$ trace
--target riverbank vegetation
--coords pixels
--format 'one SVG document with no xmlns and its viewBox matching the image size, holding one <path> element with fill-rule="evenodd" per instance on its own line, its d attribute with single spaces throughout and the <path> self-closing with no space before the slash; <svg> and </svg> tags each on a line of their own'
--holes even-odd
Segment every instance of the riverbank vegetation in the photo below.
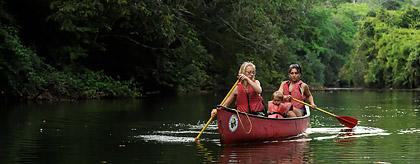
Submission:
<svg viewBox="0 0 420 164">
<path fill-rule="evenodd" d="M 0 4 L 0 93 L 2 97 L 13 97 L 29 99 L 72 99 L 137 97 L 150 92 L 162 92 L 175 93 L 204 90 L 215 90 L 225 88 L 233 83 L 239 66 L 243 61 L 253 61 L 257 66 L 257 76 L 265 90 L 275 90 L 281 81 L 287 78 L 287 68 L 290 63 L 300 63 L 303 67 L 303 79 L 313 87 L 337 87 L 418 88 L 420 84 L 420 28 L 419 0 L 359 0 L 331 0 L 255 1 L 251 0 L 229 1 L 222 0 L 204 1 L 152 1 L 130 0 L 73 0 L 19 1 L 3 0 Z"/>
</svg>

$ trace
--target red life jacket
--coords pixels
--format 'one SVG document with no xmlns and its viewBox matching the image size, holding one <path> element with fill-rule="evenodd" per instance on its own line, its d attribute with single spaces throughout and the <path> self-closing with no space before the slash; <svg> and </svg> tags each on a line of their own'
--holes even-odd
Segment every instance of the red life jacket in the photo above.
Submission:
<svg viewBox="0 0 420 164">
<path fill-rule="evenodd" d="M 272 100 L 271 102 L 270 100 L 268 103 L 268 113 L 276 113 L 285 115 L 290 109 L 292 105 L 290 102 L 283 102 L 278 105 L 273 104 Z"/>
<path fill-rule="evenodd" d="M 286 82 L 283 86 L 283 95 L 291 95 L 293 97 L 302 101 L 303 101 L 307 98 L 301 93 L 301 86 L 302 82 L 300 79 L 298 82 L 294 84 L 292 91 L 289 90 L 289 86 L 291 82 L 289 81 Z M 304 105 L 298 102 L 292 100 L 292 103 L 294 107 L 299 109 L 303 109 Z"/>
<path fill-rule="evenodd" d="M 262 103 L 262 97 L 257 93 L 255 91 L 252 87 L 251 85 L 247 85 L 247 92 L 244 87 L 241 83 L 238 83 L 237 88 L 238 92 L 236 102 L 237 111 L 238 110 L 242 112 L 249 112 L 247 113 L 254 112 L 262 112 L 264 109 L 264 107 Z"/>
</svg>

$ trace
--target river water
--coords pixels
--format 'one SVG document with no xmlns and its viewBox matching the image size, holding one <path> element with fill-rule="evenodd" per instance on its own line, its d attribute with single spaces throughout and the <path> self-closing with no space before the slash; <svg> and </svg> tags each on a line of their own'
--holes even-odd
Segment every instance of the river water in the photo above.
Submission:
<svg viewBox="0 0 420 164">
<path fill-rule="evenodd" d="M 138 100 L 113 100 L 47 103 L 0 103 L 0 163 L 136 163 L 417 163 L 420 159 L 420 92 L 407 91 L 320 91 L 314 93 L 316 104 L 321 108 L 337 115 L 350 116 L 359 119 L 359 125 L 351 130 L 343 127 L 335 118 L 315 110 L 311 114 L 311 126 L 303 136 L 284 141 L 276 141 L 235 145 L 224 145 L 220 143 L 216 122 L 212 123 L 203 134 L 199 143 L 193 141 L 209 117 L 210 110 L 222 100 L 224 95 L 204 94 L 176 96 L 160 96 L 150 97 Z M 270 92 L 263 96 L 268 100 Z"/>
</svg>

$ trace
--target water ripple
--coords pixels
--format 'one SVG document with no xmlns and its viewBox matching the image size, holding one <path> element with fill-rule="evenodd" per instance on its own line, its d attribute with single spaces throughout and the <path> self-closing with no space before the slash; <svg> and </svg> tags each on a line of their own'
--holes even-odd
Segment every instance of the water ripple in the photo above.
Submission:
<svg viewBox="0 0 420 164">
<path fill-rule="evenodd" d="M 321 136 L 313 138 L 315 140 L 335 139 L 336 138 L 342 139 L 347 138 L 357 138 L 370 136 L 389 135 L 391 134 L 382 129 L 373 127 L 368 127 L 358 126 L 352 129 L 346 128 L 308 128 L 306 132 L 308 134 L 332 134 L 334 135 L 325 136 Z"/>
<path fill-rule="evenodd" d="M 134 136 L 134 138 L 139 138 L 144 140 L 145 142 L 154 141 L 162 143 L 187 143 L 194 142 L 194 137 L 182 137 L 176 136 L 158 135 L 137 135 L 139 136 Z"/>
<path fill-rule="evenodd" d="M 409 129 L 400 130 L 397 134 L 407 134 L 420 133 L 420 129 L 413 128 L 409 128 Z"/>
<path fill-rule="evenodd" d="M 174 128 L 175 129 L 167 130 L 160 130 L 148 132 L 148 134 L 143 134 L 135 136 L 133 137 L 139 139 L 140 139 L 146 142 L 152 141 L 162 143 L 183 143 L 194 142 L 194 137 L 199 134 L 201 130 L 204 126 L 204 124 L 191 124 L 176 123 L 172 124 L 163 124 L 163 126 L 168 127 Z M 218 135 L 217 130 L 217 125 L 213 124 L 212 124 L 207 127 L 207 129 L 202 133 L 206 135 L 211 135 L 213 136 Z M 201 140 L 206 140 L 205 138 L 201 138 Z"/>
</svg>

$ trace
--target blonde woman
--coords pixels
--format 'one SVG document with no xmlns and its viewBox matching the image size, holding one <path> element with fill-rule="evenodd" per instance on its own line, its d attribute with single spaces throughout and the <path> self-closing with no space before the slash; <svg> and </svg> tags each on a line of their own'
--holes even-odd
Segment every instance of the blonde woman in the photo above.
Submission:
<svg viewBox="0 0 420 164">
<path fill-rule="evenodd" d="M 239 81 L 237 85 L 233 90 L 222 106 L 228 107 L 236 97 L 236 108 L 238 111 L 245 112 L 253 114 L 264 115 L 264 107 L 262 99 L 260 95 L 262 91 L 262 88 L 259 81 L 255 79 L 256 72 L 256 68 L 254 64 L 250 62 L 244 62 L 239 69 L 237 77 Z M 210 116 L 215 116 L 218 110 L 213 109 Z"/>
</svg>

